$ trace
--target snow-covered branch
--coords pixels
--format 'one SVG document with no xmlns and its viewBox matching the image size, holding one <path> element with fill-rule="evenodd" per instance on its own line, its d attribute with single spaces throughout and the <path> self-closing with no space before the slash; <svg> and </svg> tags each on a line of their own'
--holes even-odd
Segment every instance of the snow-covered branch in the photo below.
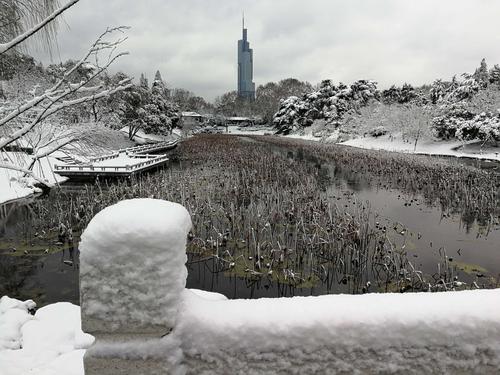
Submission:
<svg viewBox="0 0 500 375">
<path fill-rule="evenodd" d="M 110 47 L 114 48 L 127 38 L 121 38 L 115 41 L 111 42 L 104 41 L 104 38 L 108 35 L 115 32 L 123 32 L 129 28 L 125 26 L 118 26 L 120 27 L 109 28 L 99 36 L 86 53 L 83 58 L 79 60 L 76 64 L 66 71 L 60 79 L 50 88 L 41 95 L 34 98 L 13 110 L 4 117 L 0 119 L 0 127 L 29 110 L 41 104 L 46 100 L 54 101 L 58 97 L 65 97 L 69 94 L 76 92 L 91 91 L 95 88 L 84 88 L 85 85 L 105 71 L 115 60 L 127 54 L 126 52 L 120 53 L 115 56 L 108 56 L 108 62 L 102 67 L 97 70 L 90 78 L 78 83 L 73 83 L 69 82 L 70 76 L 80 67 L 87 62 L 90 56 Z M 65 91 L 60 87 L 66 82 L 68 87 Z"/>
<path fill-rule="evenodd" d="M 68 9 L 77 3 L 80 0 L 71 0 L 63 6 L 55 11 L 47 17 L 40 22 L 13 39 L 9 42 L 0 44 L 0 54 L 2 54 L 13 48 L 32 36 L 53 21 L 60 15 Z"/>
<path fill-rule="evenodd" d="M 38 182 L 44 185 L 45 186 L 49 186 L 49 184 L 47 181 L 40 178 L 31 170 L 24 168 L 14 164 L 6 163 L 0 163 L 0 168 L 3 168 L 12 170 L 24 173 L 24 174 L 28 175 Z"/>
<path fill-rule="evenodd" d="M 106 97 L 118 92 L 132 87 L 131 82 L 111 89 L 105 90 L 93 95 L 86 96 L 72 100 L 62 101 L 61 104 L 55 105 L 59 100 L 52 102 L 49 108 L 40 113 L 33 121 L 6 137 L 0 139 L 0 149 L 7 146 L 28 133 L 38 124 L 51 115 L 65 108 Z"/>
</svg>

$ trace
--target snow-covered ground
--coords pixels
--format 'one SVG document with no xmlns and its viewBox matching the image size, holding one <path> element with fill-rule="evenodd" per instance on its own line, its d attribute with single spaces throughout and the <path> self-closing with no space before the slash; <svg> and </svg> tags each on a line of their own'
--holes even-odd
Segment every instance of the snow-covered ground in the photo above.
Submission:
<svg viewBox="0 0 500 375">
<path fill-rule="evenodd" d="M 67 303 L 58 303 L 46 306 L 37 310 L 35 315 L 31 315 L 28 310 L 36 305 L 32 300 L 23 302 L 3 296 L 0 300 L 0 375 L 22 375 L 26 374 L 47 375 L 63 374 L 68 375 L 83 375 L 83 355 L 85 351 L 82 347 L 88 347 L 94 340 L 92 336 L 83 333 L 80 328 L 80 307 Z"/>
<path fill-rule="evenodd" d="M 300 133 L 295 133 L 284 136 L 289 138 L 330 143 L 336 143 L 365 149 L 382 150 L 404 153 L 443 156 L 465 157 L 470 158 L 493 160 L 500 161 L 500 147 L 485 146 L 481 147 L 477 141 L 462 142 L 457 140 L 452 140 L 448 141 L 444 140 L 424 139 L 419 140 L 415 149 L 414 141 L 404 141 L 400 134 L 388 134 L 377 137 L 365 136 L 367 137 L 354 138 L 346 141 L 338 142 L 339 132 L 335 131 L 328 135 L 320 135 L 311 127 L 303 129 Z"/>
<path fill-rule="evenodd" d="M 227 300 L 223 295 L 194 290 L 184 290 L 176 327 L 172 333 L 159 340 L 154 349 L 180 344 L 183 353 L 181 360 L 189 369 L 188 373 L 220 373 L 221 369 L 236 373 L 327 373 L 333 371 L 352 373 L 364 369 L 373 373 L 456 373 L 500 373 L 500 289 L 490 290 L 434 293 L 400 294 L 339 295 L 250 300 Z M 67 303 L 59 303 L 40 308 L 33 317 L 27 310 L 34 305 L 32 301 L 22 302 L 2 296 L 0 304 L 0 371 L 1 375 L 48 374 L 83 375 L 82 357 L 86 349 L 94 340 L 80 330 L 80 307 Z"/>
<path fill-rule="evenodd" d="M 115 157 L 108 159 L 92 162 L 93 167 L 103 167 L 108 166 L 119 167 L 128 166 L 126 165 L 132 166 L 141 163 L 153 158 L 151 157 L 135 157 L 134 155 L 130 155 L 123 152 Z M 153 157 L 158 157 L 161 155 L 156 155 Z"/>
<path fill-rule="evenodd" d="M 453 141 L 421 140 L 417 143 L 416 150 L 413 142 L 404 142 L 399 135 L 391 136 L 390 134 L 378 137 L 366 137 L 353 139 L 340 143 L 342 144 L 367 149 L 385 150 L 406 153 L 410 153 L 432 155 L 437 155 L 474 158 L 481 159 L 486 159 L 500 161 L 500 147 L 484 147 L 482 150 L 477 146 L 471 142 L 463 143 L 457 140 Z"/>
<path fill-rule="evenodd" d="M 4 168 L 0 168 L 0 203 L 2 203 L 17 199 L 24 198 L 40 192 L 39 188 L 34 187 L 35 181 L 29 177 L 23 177 L 23 173 L 15 170 Z M 63 182 L 66 178 L 53 173 L 53 165 L 59 162 L 54 157 L 46 157 L 37 162 L 34 167 L 33 170 L 36 175 L 52 184 Z M 20 153 L 6 152 L 1 154 L 7 163 L 12 163 L 12 160 L 17 160 L 24 156 Z"/>
<path fill-rule="evenodd" d="M 153 142 L 158 142 L 169 141 L 180 138 L 180 133 L 178 129 L 174 129 L 172 132 L 172 135 L 166 136 L 159 135 L 146 133 L 142 130 L 138 130 L 136 134 L 132 140 L 138 144 L 145 144 Z M 130 127 L 126 126 L 122 128 L 121 127 L 120 131 L 128 136 L 129 128 Z"/>
</svg>

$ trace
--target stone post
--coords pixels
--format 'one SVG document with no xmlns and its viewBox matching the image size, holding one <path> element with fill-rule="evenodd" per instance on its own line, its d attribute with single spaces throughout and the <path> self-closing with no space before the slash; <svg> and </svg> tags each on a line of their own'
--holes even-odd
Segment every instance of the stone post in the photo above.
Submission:
<svg viewBox="0 0 500 375">
<path fill-rule="evenodd" d="M 185 250 L 187 234 L 191 228 L 191 219 L 186 209 L 179 204 L 155 199 L 133 199 L 122 201 L 99 212 L 91 221 L 82 236 L 80 246 L 80 290 L 82 329 L 96 338 L 95 344 L 87 350 L 84 359 L 85 374 L 163 374 L 168 372 L 169 365 L 159 349 L 166 342 L 162 338 L 174 327 L 181 294 L 185 287 L 187 272 L 185 265 L 187 259 Z"/>
</svg>

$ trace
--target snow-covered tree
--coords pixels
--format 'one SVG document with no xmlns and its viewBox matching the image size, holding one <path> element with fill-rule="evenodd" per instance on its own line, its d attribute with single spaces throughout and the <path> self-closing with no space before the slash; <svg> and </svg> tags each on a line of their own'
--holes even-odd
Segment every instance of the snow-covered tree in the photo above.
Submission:
<svg viewBox="0 0 500 375">
<path fill-rule="evenodd" d="M 497 64 L 496 63 L 490 71 L 489 75 L 490 83 L 494 83 L 498 85 L 500 85 L 500 66 Z"/>
<path fill-rule="evenodd" d="M 445 96 L 446 90 L 446 86 L 444 82 L 440 79 L 436 79 L 433 83 L 429 91 L 431 103 L 435 104 L 441 100 Z"/>
<path fill-rule="evenodd" d="M 124 33 L 124 26 L 106 30 L 94 43 L 83 57 L 77 62 L 67 68 L 57 80 L 46 89 L 40 90 L 35 86 L 31 93 L 31 98 L 27 98 L 19 103 L 7 102 L 0 107 L 0 152 L 21 141 L 30 144 L 34 151 L 22 166 L 7 162 L 1 163 L 0 167 L 22 171 L 36 179 L 40 180 L 31 170 L 35 162 L 74 141 L 83 137 L 81 129 L 72 129 L 72 131 L 64 131 L 62 136 L 44 140 L 37 137 L 29 137 L 41 126 L 51 120 L 51 116 L 74 106 L 92 102 L 126 89 L 131 85 L 128 81 L 119 82 L 117 86 L 105 89 L 102 85 L 92 85 L 96 78 L 103 74 L 114 61 L 126 53 L 113 53 L 118 46 L 124 41 L 123 37 L 109 41 L 109 37 L 117 33 Z M 80 69 L 85 68 L 90 64 L 94 65 L 85 77 L 73 80 L 74 74 Z M 13 41 L 24 40 L 42 27 L 35 26 L 34 28 L 24 33 L 22 38 L 16 37 Z M 0 56 L 19 43 L 10 41 L 4 44 L 0 52 Z M 60 14 L 59 10 L 48 17 L 54 17 Z"/>
<path fill-rule="evenodd" d="M 157 70 L 155 74 L 154 80 L 156 81 L 160 81 L 163 82 L 163 80 L 161 74 L 159 70 Z"/>
<path fill-rule="evenodd" d="M 145 89 L 149 89 L 149 85 L 148 80 L 145 76 L 144 73 L 141 73 L 139 81 L 139 86 Z"/>
<path fill-rule="evenodd" d="M 151 89 L 153 94 L 158 94 L 163 96 L 167 99 L 170 95 L 169 91 L 164 81 L 163 80 L 159 71 L 157 71 L 155 75 L 155 78 L 153 82 L 152 87 Z"/>
<path fill-rule="evenodd" d="M 313 90 L 311 85 L 309 82 L 305 82 L 292 78 L 287 78 L 276 83 L 274 82 L 270 82 L 264 85 L 258 86 L 256 92 L 256 99 L 252 106 L 254 114 L 261 117 L 267 123 L 272 123 L 273 117 L 280 107 L 280 100 L 293 96 L 300 96 Z"/>
<path fill-rule="evenodd" d="M 167 97 L 164 82 L 156 78 L 152 85 L 151 89 L 140 84 L 134 85 L 120 94 L 118 101 L 118 108 L 117 112 L 120 123 L 124 126 L 127 126 L 129 131 L 129 138 L 132 140 L 140 129 L 148 133 L 167 135 L 171 133 L 173 127 L 177 126 L 180 116 L 178 107 Z"/>
<path fill-rule="evenodd" d="M 483 58 L 480 64 L 479 68 L 477 68 L 473 76 L 474 78 L 481 87 L 484 88 L 488 85 L 489 81 L 489 73 L 487 65 L 486 60 Z"/>
<path fill-rule="evenodd" d="M 158 87 L 155 89 L 154 85 L 148 102 L 144 107 L 145 113 L 145 120 L 144 130 L 148 133 L 160 134 L 165 135 L 170 134 L 172 130 L 178 123 L 180 119 L 180 115 L 178 107 L 167 98 L 162 87 Z"/>
<path fill-rule="evenodd" d="M 287 134 L 302 127 L 311 125 L 316 120 L 324 120 L 328 124 L 338 127 L 346 114 L 356 112 L 362 107 L 366 105 L 372 100 L 378 100 L 380 96 L 376 82 L 365 80 L 359 80 L 348 86 L 342 83 L 337 86 L 330 80 L 324 80 L 319 85 L 317 90 L 304 94 L 301 98 L 294 96 L 281 101 L 280 107 L 273 120 L 274 125 L 280 134 Z"/>
<path fill-rule="evenodd" d="M 473 112 L 466 108 L 465 103 L 460 102 L 447 105 L 443 105 L 441 108 L 442 115 L 435 117 L 432 121 L 432 129 L 437 137 L 443 139 L 456 138 L 456 132 L 461 123 L 472 120 L 475 115 Z"/>
<path fill-rule="evenodd" d="M 414 100 L 418 98 L 418 94 L 412 85 L 406 83 L 405 82 L 401 88 L 394 85 L 388 89 L 381 92 L 382 99 L 385 104 L 391 104 L 395 103 L 402 104 L 409 103 Z"/>
</svg>

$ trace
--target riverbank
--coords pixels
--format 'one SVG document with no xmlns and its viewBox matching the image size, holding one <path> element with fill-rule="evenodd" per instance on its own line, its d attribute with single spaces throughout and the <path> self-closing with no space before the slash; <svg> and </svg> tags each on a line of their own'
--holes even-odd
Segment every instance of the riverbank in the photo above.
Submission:
<svg viewBox="0 0 500 375">
<path fill-rule="evenodd" d="M 280 137 L 286 138 L 325 143 L 331 143 L 365 149 L 386 151 L 407 154 L 438 156 L 445 156 L 496 161 L 500 161 L 500 147 L 496 147 L 488 144 L 484 145 L 479 141 L 474 141 L 462 142 L 458 140 L 452 140 L 422 139 L 417 142 L 416 147 L 414 141 L 404 140 L 400 134 L 388 134 L 377 137 L 366 136 L 353 138 L 345 141 L 338 141 L 339 137 L 339 131 L 327 134 L 319 132 L 313 127 L 308 128 L 304 128 L 300 133 L 290 134 Z M 274 135 L 275 129 L 266 126 L 256 127 L 244 127 L 230 126 L 226 133 L 225 128 L 221 128 L 221 131 L 226 134 L 239 135 Z"/>
<path fill-rule="evenodd" d="M 415 154 L 441 156 L 449 156 L 463 158 L 467 158 L 500 161 L 500 147 L 496 147 L 489 145 L 481 146 L 481 142 L 476 141 L 468 142 L 462 142 L 455 140 L 450 141 L 425 139 L 421 140 L 415 145 L 414 141 L 406 141 L 402 139 L 400 135 L 384 135 L 377 137 L 368 137 L 356 138 L 338 143 L 340 144 L 364 149 L 379 150 L 409 154 Z"/>
</svg>

